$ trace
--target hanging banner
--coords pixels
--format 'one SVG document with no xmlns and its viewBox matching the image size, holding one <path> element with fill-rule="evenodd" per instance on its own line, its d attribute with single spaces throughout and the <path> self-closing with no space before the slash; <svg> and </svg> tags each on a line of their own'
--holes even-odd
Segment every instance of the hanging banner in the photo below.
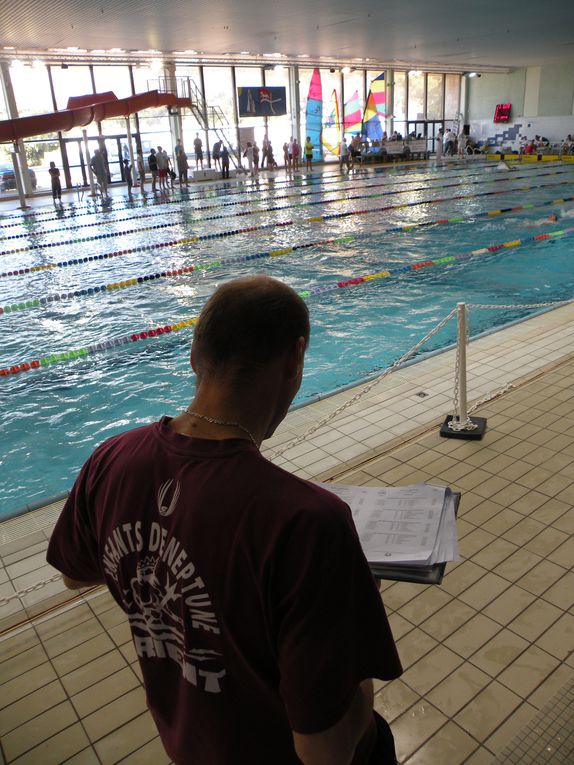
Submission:
<svg viewBox="0 0 574 765">
<path fill-rule="evenodd" d="M 275 87 L 258 86 L 254 87 L 237 87 L 239 117 L 249 117 L 260 116 L 265 117 L 285 115 L 287 113 L 286 92 L 286 87 Z"/>
</svg>

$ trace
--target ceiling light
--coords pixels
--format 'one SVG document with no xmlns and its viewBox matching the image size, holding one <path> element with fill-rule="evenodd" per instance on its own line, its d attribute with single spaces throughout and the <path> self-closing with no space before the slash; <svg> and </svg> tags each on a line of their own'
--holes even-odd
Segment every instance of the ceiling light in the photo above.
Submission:
<svg viewBox="0 0 574 765">
<path fill-rule="evenodd" d="M 250 53 L 250 51 L 240 51 L 240 55 L 249 55 Z"/>
<path fill-rule="evenodd" d="M 341 69 L 341 73 L 345 75 L 345 74 L 349 74 L 351 71 L 351 67 L 347 66 L 345 66 Z"/>
<path fill-rule="evenodd" d="M 474 78 L 478 76 L 476 72 L 470 72 L 465 75 L 469 78 Z"/>
</svg>

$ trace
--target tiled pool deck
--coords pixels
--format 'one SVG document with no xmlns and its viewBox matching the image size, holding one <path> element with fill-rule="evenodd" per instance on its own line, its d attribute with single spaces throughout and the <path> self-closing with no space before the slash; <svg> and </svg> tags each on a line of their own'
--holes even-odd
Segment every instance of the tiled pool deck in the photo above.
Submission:
<svg viewBox="0 0 574 765">
<path fill-rule="evenodd" d="M 458 526 L 462 560 L 450 565 L 440 587 L 384 582 L 381 588 L 405 670 L 402 677 L 388 684 L 377 683 L 376 706 L 392 724 L 402 765 L 484 765 L 503 762 L 574 763 L 574 723 L 568 717 L 574 674 L 574 305 L 569 305 L 472 342 L 469 349 L 469 398 L 471 402 L 512 382 L 513 389 L 481 406 L 477 413 L 488 418 L 488 431 L 481 442 L 439 438 L 438 425 L 452 409 L 454 351 L 445 352 L 392 374 L 346 411 L 294 448 L 289 449 L 276 461 L 303 476 L 357 484 L 380 485 L 427 481 L 447 484 L 462 492 Z M 60 509 L 61 504 L 0 524 L 0 762 L 22 765 L 125 763 L 158 765 L 168 763 L 147 710 L 137 662 L 125 617 L 104 588 L 70 598 L 58 580 L 5 603 L 3 599 L 54 576 L 44 557 L 50 531 Z M 292 413 L 265 449 L 270 456 L 353 395 L 349 391 Z M 533 747 L 523 746 L 519 759 L 510 759 L 524 728 Z M 546 735 L 544 749 L 534 746 Z"/>
</svg>

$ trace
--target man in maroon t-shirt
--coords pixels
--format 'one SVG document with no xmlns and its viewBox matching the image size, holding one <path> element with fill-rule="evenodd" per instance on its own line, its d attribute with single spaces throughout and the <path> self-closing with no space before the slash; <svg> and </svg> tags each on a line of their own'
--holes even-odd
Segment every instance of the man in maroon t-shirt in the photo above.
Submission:
<svg viewBox="0 0 574 765">
<path fill-rule="evenodd" d="M 204 307 L 195 330 L 190 361 L 197 376 L 197 390 L 191 405 L 180 415 L 115 436 L 98 447 L 82 469 L 54 531 L 47 555 L 71 589 L 103 581 L 128 617 L 145 684 L 148 703 L 167 752 L 177 765 L 350 765 L 394 765 L 394 745 L 388 725 L 373 713 L 373 677 L 386 680 L 399 676 L 401 668 L 380 596 L 360 547 L 349 508 L 334 495 L 275 466 L 261 455 L 258 447 L 281 423 L 300 385 L 309 333 L 308 308 L 293 290 L 274 279 L 258 276 L 229 282 L 218 289 Z"/>
</svg>

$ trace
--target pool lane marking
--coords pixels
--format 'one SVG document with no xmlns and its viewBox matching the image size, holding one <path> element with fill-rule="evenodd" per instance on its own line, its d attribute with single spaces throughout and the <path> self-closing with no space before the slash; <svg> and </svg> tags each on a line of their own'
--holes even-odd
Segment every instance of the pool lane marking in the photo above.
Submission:
<svg viewBox="0 0 574 765">
<path fill-rule="evenodd" d="M 481 248 L 466 253 L 399 266 L 379 272 L 313 288 L 298 291 L 299 296 L 305 299 L 329 292 L 413 271 L 418 272 L 425 268 L 437 265 L 443 265 L 477 256 L 498 252 L 506 248 L 515 248 L 528 243 L 574 235 L 574 226 L 561 230 Z M 77 349 L 54 354 L 38 359 L 13 365 L 0 369 L 0 377 L 8 377 L 50 365 L 91 355 L 133 342 L 169 334 L 197 323 L 198 316 L 187 320 L 133 333 Z"/>
<path fill-rule="evenodd" d="M 216 233 L 196 236 L 139 246 L 102 254 L 53 263 L 21 268 L 0 273 L 0 278 L 5 278 L 23 275 L 56 268 L 67 267 L 93 261 L 106 259 L 168 247 L 189 244 L 264 230 L 290 226 L 297 222 L 288 220 Z M 350 211 L 310 217 L 302 219 L 299 224 L 320 222 L 357 215 L 373 214 L 379 212 L 395 210 L 427 204 L 434 204 L 493 195 L 498 195 L 518 191 L 525 191 L 562 185 L 570 185 L 567 180 L 552 184 L 545 184 L 529 187 L 522 187 L 469 194 L 429 200 L 423 200 L 395 205 L 389 205 L 378 208 Z"/>
<path fill-rule="evenodd" d="M 298 197 L 315 196 L 319 194 L 343 193 L 352 190 L 362 188 L 373 188 L 391 185 L 398 183 L 402 185 L 420 183 L 420 179 L 379 183 L 354 184 L 340 189 L 322 191 L 324 190 L 302 191 L 295 193 L 277 195 L 273 197 L 273 201 Z M 82 228 L 101 226 L 104 221 L 96 221 L 91 223 L 67 226 L 55 229 L 31 231 L 2 237 L 6 241 L 10 240 L 43 236 L 64 231 L 73 231 Z M 244 199 L 235 201 L 210 204 L 192 208 L 192 213 L 232 206 L 251 204 L 253 200 Z M 151 212 L 116 218 L 105 223 L 120 223 L 125 221 L 156 217 L 163 213 Z M 475 185 L 482 183 L 506 182 L 531 177 L 533 173 L 528 174 L 508 177 L 508 176 L 481 181 L 469 182 Z M 169 226 L 174 224 L 164 224 L 115 233 L 119 235 Z M 535 174 L 535 178 L 565 174 L 574 170 L 561 170 Z M 236 213 L 236 215 L 256 214 L 275 209 L 288 209 L 288 206 L 281 208 L 261 208 L 251 211 Z M 185 204 L 186 198 L 180 198 L 176 200 L 166 200 L 164 204 Z M 163 214 L 174 215 L 186 211 L 186 207 L 181 210 L 166 210 Z M 465 178 L 476 175 L 483 175 L 477 172 L 455 177 Z M 213 220 L 230 216 L 214 216 L 206 220 Z M 351 180 L 349 176 L 343 176 L 339 181 Z M 448 184 L 448 186 L 464 185 L 464 180 L 460 183 Z M 442 188 L 447 186 L 438 185 L 427 188 Z M 369 178 L 359 179 L 354 176 L 354 180 L 372 180 Z M 197 222 L 204 222 L 206 218 L 199 218 Z M 398 190 L 397 193 L 404 193 L 409 190 Z M 29 245 L 26 249 L 32 249 L 36 245 Z M 8 252 L 19 252 L 24 250 L 19 249 Z M 192 218 L 184 223 L 194 222 Z M 338 181 L 328 181 L 328 183 L 334 183 Z M 249 193 L 241 191 L 245 196 Z M 261 200 L 266 198 L 261 194 Z M 421 189 L 409 189 L 415 191 Z"/>
<path fill-rule="evenodd" d="M 475 184 L 481 183 L 510 182 L 515 179 L 532 177 L 536 178 L 571 173 L 572 169 L 568 168 L 564 170 L 555 170 L 548 172 L 536 173 L 530 172 L 520 176 L 495 178 L 484 181 L 478 181 L 468 182 Z M 351 185 L 342 189 L 310 191 L 303 190 L 298 193 L 274 196 L 274 199 L 287 199 L 292 197 L 344 192 L 350 189 L 359 188 L 359 185 Z M 151 204 L 147 202 L 137 206 L 142 208 L 146 206 L 159 207 L 171 204 L 178 204 L 183 205 L 190 200 L 189 195 L 171 199 L 154 199 Z M 254 203 L 249 198 L 230 202 L 217 202 L 213 204 L 191 208 L 195 212 L 209 209 Z M 75 213 L 68 217 L 73 219 L 86 215 L 120 212 L 125 209 L 131 209 L 126 206 L 117 209 L 101 210 L 95 208 L 85 213 Z M 351 176 L 336 176 L 333 180 L 307 181 L 307 185 L 339 183 L 349 183 Z M 419 180 L 393 180 L 378 184 L 365 184 L 370 188 L 378 186 L 413 184 L 423 182 Z M 248 197 L 259 193 L 261 199 L 265 199 L 264 193 L 259 188 L 246 190 L 238 190 L 228 193 L 239 194 Z M 22 238 L 52 233 L 52 231 L 31 231 L 16 235 L 4 237 L 5 239 Z M 54 231 L 71 230 L 96 226 L 109 221 L 99 221 L 89 224 L 65 227 Z M 113 223 L 147 217 L 155 217 L 155 212 L 148 215 L 136 215 L 113 219 Z M 35 222 L 40 223 L 56 220 L 61 220 L 61 216 L 55 216 L 41 221 L 23 221 L 27 224 Z M 468 173 L 450 177 L 464 178 L 484 174 L 480 173 Z M 435 179 L 426 179 L 427 183 L 443 180 L 445 176 L 440 176 Z M 22 223 L 7 224 L 5 228 L 22 225 Z M 448 184 L 449 186 L 464 185 L 464 180 L 460 183 Z M 354 180 L 370 180 L 370 178 L 359 178 L 353 176 Z M 200 198 L 199 192 L 193 199 Z M 13 250 L 9 252 L 18 252 L 21 250 Z M 442 188 L 438 185 L 431 188 Z M 167 214 L 173 214 L 168 209 Z M 272 187 L 267 191 L 273 191 Z"/>
<path fill-rule="evenodd" d="M 243 188 L 234 188 L 210 187 L 190 192 L 185 190 L 185 195 L 177 198 L 152 197 L 149 201 L 125 204 L 121 206 L 105 208 L 93 206 L 67 208 L 67 211 L 72 213 L 69 218 L 83 217 L 88 215 L 112 213 L 132 209 L 182 203 L 205 198 L 205 191 L 214 191 L 214 198 L 219 194 L 230 196 L 241 194 L 249 196 L 259 193 L 264 194 L 265 190 L 260 188 L 261 179 L 266 182 L 269 191 L 273 191 L 277 186 L 286 188 L 295 187 L 299 181 L 303 187 L 321 184 L 342 183 L 352 179 L 359 180 L 358 176 L 343 175 L 339 172 L 330 172 L 319 178 L 315 174 L 311 176 L 303 175 L 281 178 L 260 176 L 256 179 L 246 177 L 245 179 L 237 178 L 237 186 L 242 186 L 250 181 L 250 185 Z M 27 212 L 19 213 L 21 220 L 13 223 L 2 223 L 3 219 L 9 216 L 0 216 L 0 224 L 6 228 L 37 223 L 61 220 L 62 215 L 54 215 L 52 206 L 46 206 L 45 211 L 37 208 Z M 459 167 L 443 169 L 452 175 L 447 176 L 444 172 L 436 176 L 436 180 L 451 177 L 465 177 L 482 175 L 478 172 L 472 173 L 459 172 Z M 392 168 L 368 167 L 361 170 L 368 176 L 393 172 Z M 390 183 L 409 183 L 394 179 L 413 174 L 411 167 L 406 172 L 394 171 L 394 178 Z M 568 172 L 568 169 L 546 173 L 535 173 L 537 168 L 533 166 L 529 175 L 535 176 Z M 51 215 L 51 217 L 35 220 L 41 215 Z M 490 163 L 486 162 L 481 167 L 485 167 Z M 118 197 L 111 201 L 119 201 Z M 242 204 L 240 202 L 228 204 Z"/>
<path fill-rule="evenodd" d="M 489 184 L 493 181 L 471 181 L 467 184 L 461 183 L 451 183 L 440 186 L 429 187 L 425 185 L 408 189 L 390 190 L 378 193 L 348 195 L 349 188 L 330 193 L 344 193 L 348 194 L 342 199 L 324 199 L 288 205 L 268 207 L 242 211 L 226 215 L 218 215 L 188 219 L 185 224 L 199 223 L 203 224 L 215 220 L 224 220 L 236 217 L 244 217 L 250 215 L 259 215 L 271 212 L 288 211 L 298 208 L 341 203 L 352 200 L 371 199 L 423 191 L 457 187 L 465 185 L 484 185 Z M 124 236 L 172 227 L 183 223 L 164 222 L 147 226 L 97 234 L 89 236 L 55 242 L 29 244 L 23 247 L 0 251 L 0 256 L 8 256 L 56 247 L 73 245 L 93 241 L 118 238 Z M 561 184 L 541 184 L 533 187 L 518 187 L 514 189 L 520 191 Z M 506 177 L 495 181 L 511 182 L 525 178 L 527 176 L 515 176 L 510 179 Z M 287 199 L 291 197 L 301 197 L 299 193 L 275 197 L 278 199 Z M 212 209 L 218 205 L 209 205 L 204 207 L 195 208 L 196 211 Z M 374 188 L 388 184 L 368 184 L 362 188 Z M 318 217 L 312 217 L 309 222 L 319 221 Z M 40 234 L 45 235 L 59 232 L 51 231 Z M 562 174 L 553 172 L 544 175 L 555 175 Z M 314 195 L 323 192 L 309 192 Z"/>
<path fill-rule="evenodd" d="M 203 270 L 220 266 L 220 261 L 184 268 L 172 268 L 140 277 L 133 277 L 116 282 L 87 289 L 61 293 L 42 298 L 38 298 L 0 307 L 0 315 L 43 305 L 47 302 L 55 302 L 114 289 L 134 286 L 138 283 L 190 273 L 196 270 Z M 531 203 L 496 210 L 480 212 L 448 219 L 442 219 L 386 228 L 379 233 L 383 234 L 398 232 L 409 232 L 418 228 L 462 222 L 478 218 L 502 215 L 508 213 L 574 201 L 574 197 L 566 197 L 561 199 L 548 201 L 535 205 Z M 0 278 L 4 278 L 74 265 L 123 255 L 133 251 L 119 251 L 119 252 L 86 257 L 53 264 L 47 264 L 0 273 Z M 318 241 L 283 249 L 232 258 L 223 260 L 224 265 L 280 254 L 285 254 L 301 249 L 354 240 L 358 236 L 347 236 L 345 237 Z M 397 208 L 408 207 L 410 203 L 396 206 Z M 323 218 L 309 219 L 318 222 Z"/>
</svg>

